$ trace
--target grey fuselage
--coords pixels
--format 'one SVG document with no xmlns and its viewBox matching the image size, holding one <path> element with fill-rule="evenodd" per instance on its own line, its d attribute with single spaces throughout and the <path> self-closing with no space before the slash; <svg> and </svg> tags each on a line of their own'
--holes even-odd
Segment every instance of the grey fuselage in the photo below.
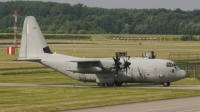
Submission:
<svg viewBox="0 0 200 112">
<path fill-rule="evenodd" d="M 167 67 L 167 62 L 175 63 L 173 61 L 160 59 L 156 59 L 138 58 L 130 58 L 129 62 L 131 63 L 130 68 L 129 70 L 128 68 L 127 75 L 125 71 L 121 68 L 116 76 L 115 70 L 109 69 L 105 69 L 106 67 L 101 66 L 97 66 L 100 64 L 90 64 L 92 65 L 87 67 L 87 68 L 93 67 L 98 67 L 104 69 L 100 71 L 92 71 L 92 69 L 91 70 L 81 71 L 82 73 L 71 71 L 72 69 L 83 68 L 84 70 L 84 66 L 80 67 L 79 68 L 77 62 L 71 62 L 71 60 L 78 60 L 82 59 L 82 60 L 86 59 L 87 60 L 89 58 L 80 58 L 69 56 L 57 54 L 48 54 L 46 57 L 41 59 L 41 63 L 58 71 L 74 79 L 85 82 L 107 83 L 111 84 L 115 82 L 115 81 L 125 83 L 131 82 L 136 83 L 158 83 L 171 82 L 179 80 L 186 77 L 186 75 L 185 71 L 179 69 L 177 65 L 175 66 Z M 101 63 L 105 61 L 107 63 L 109 62 L 114 64 L 113 59 L 111 58 L 99 58 L 100 62 L 98 63 Z M 110 69 L 112 67 L 106 66 Z"/>
</svg>

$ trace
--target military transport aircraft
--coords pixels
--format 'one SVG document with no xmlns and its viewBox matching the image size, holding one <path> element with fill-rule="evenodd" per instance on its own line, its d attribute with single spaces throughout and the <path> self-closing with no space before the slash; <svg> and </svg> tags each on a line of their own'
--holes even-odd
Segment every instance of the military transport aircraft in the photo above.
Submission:
<svg viewBox="0 0 200 112">
<path fill-rule="evenodd" d="M 85 82 L 96 82 L 98 85 L 103 86 L 107 85 L 108 86 L 120 86 L 124 83 L 159 83 L 165 86 L 170 86 L 170 82 L 177 81 L 186 77 L 186 72 L 178 67 L 175 62 L 169 60 L 159 59 L 151 59 L 143 57 L 144 58 L 135 58 L 127 56 L 119 56 L 117 51 L 115 57 L 111 58 L 82 58 L 65 55 L 58 54 L 56 53 L 52 53 L 45 40 L 34 16 L 27 16 L 24 21 L 22 37 L 20 51 L 18 60 L 25 61 L 35 61 L 43 64 L 57 71 L 74 79 L 79 80 Z"/>
</svg>

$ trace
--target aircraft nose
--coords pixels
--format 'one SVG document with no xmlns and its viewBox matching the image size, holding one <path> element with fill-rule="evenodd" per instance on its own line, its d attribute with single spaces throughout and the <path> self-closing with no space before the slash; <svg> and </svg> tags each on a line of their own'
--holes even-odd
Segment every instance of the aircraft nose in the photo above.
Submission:
<svg viewBox="0 0 200 112">
<path fill-rule="evenodd" d="M 178 70 L 176 75 L 178 79 L 182 79 L 186 77 L 187 77 L 187 73 L 183 70 Z"/>
</svg>

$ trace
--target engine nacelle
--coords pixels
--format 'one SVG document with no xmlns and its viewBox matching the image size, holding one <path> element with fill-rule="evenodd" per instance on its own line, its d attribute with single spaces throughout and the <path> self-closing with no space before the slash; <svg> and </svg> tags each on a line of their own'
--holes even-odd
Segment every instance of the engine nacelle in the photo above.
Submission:
<svg viewBox="0 0 200 112">
<path fill-rule="evenodd" d="M 99 67 L 104 68 L 107 70 L 112 70 L 110 69 L 115 68 L 115 64 L 113 60 L 108 60 L 110 61 L 107 60 L 103 61 L 105 60 L 101 60 L 100 63 L 94 64 L 94 65 Z"/>
<path fill-rule="evenodd" d="M 90 67 L 82 67 L 70 68 L 66 70 L 69 71 L 76 73 L 95 73 L 102 72 L 102 69 L 99 67 L 92 66 Z"/>
</svg>

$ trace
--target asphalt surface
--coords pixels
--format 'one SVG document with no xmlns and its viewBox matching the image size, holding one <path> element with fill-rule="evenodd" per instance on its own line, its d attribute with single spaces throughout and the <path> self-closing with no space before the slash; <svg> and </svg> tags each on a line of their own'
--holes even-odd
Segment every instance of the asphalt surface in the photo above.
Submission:
<svg viewBox="0 0 200 112">
<path fill-rule="evenodd" d="M 126 104 L 110 106 L 100 107 L 92 108 L 80 109 L 76 110 L 62 111 L 59 112 L 200 112 L 200 97 L 187 97 L 189 98 L 172 99 L 166 100 L 162 100 L 146 102 L 136 103 Z"/>
<path fill-rule="evenodd" d="M 98 85 L 93 83 L 77 84 L 33 84 L 17 83 L 0 83 L 0 86 L 13 86 L 28 87 L 36 86 L 37 88 L 37 86 L 50 87 L 95 87 L 93 88 L 100 87 L 113 87 L 111 86 L 98 86 Z M 163 85 L 159 85 L 145 84 L 141 84 L 125 85 L 125 84 L 120 87 L 117 88 L 124 88 L 122 87 L 129 88 L 150 88 L 165 89 L 189 89 L 200 90 L 200 85 L 172 85 L 169 87 L 163 87 Z M 116 87 L 115 85 L 114 87 Z"/>
<path fill-rule="evenodd" d="M 147 102 L 135 103 L 126 104 L 109 106 L 99 107 L 82 109 L 63 111 L 59 111 L 62 112 L 200 112 L 200 96 L 198 97 L 194 97 L 182 98 L 165 100 L 151 101 Z M 31 87 L 35 86 L 54 87 L 102 87 L 95 84 L 51 84 L 33 84 L 13 83 L 0 83 L 0 86 L 17 86 L 24 87 L 26 86 Z M 155 85 L 139 84 L 136 84 L 132 85 L 123 85 L 119 88 L 127 87 L 125 88 L 149 88 L 168 89 L 189 89 L 200 90 L 200 85 L 172 85 L 169 87 L 164 87 L 161 85 Z"/>
</svg>

